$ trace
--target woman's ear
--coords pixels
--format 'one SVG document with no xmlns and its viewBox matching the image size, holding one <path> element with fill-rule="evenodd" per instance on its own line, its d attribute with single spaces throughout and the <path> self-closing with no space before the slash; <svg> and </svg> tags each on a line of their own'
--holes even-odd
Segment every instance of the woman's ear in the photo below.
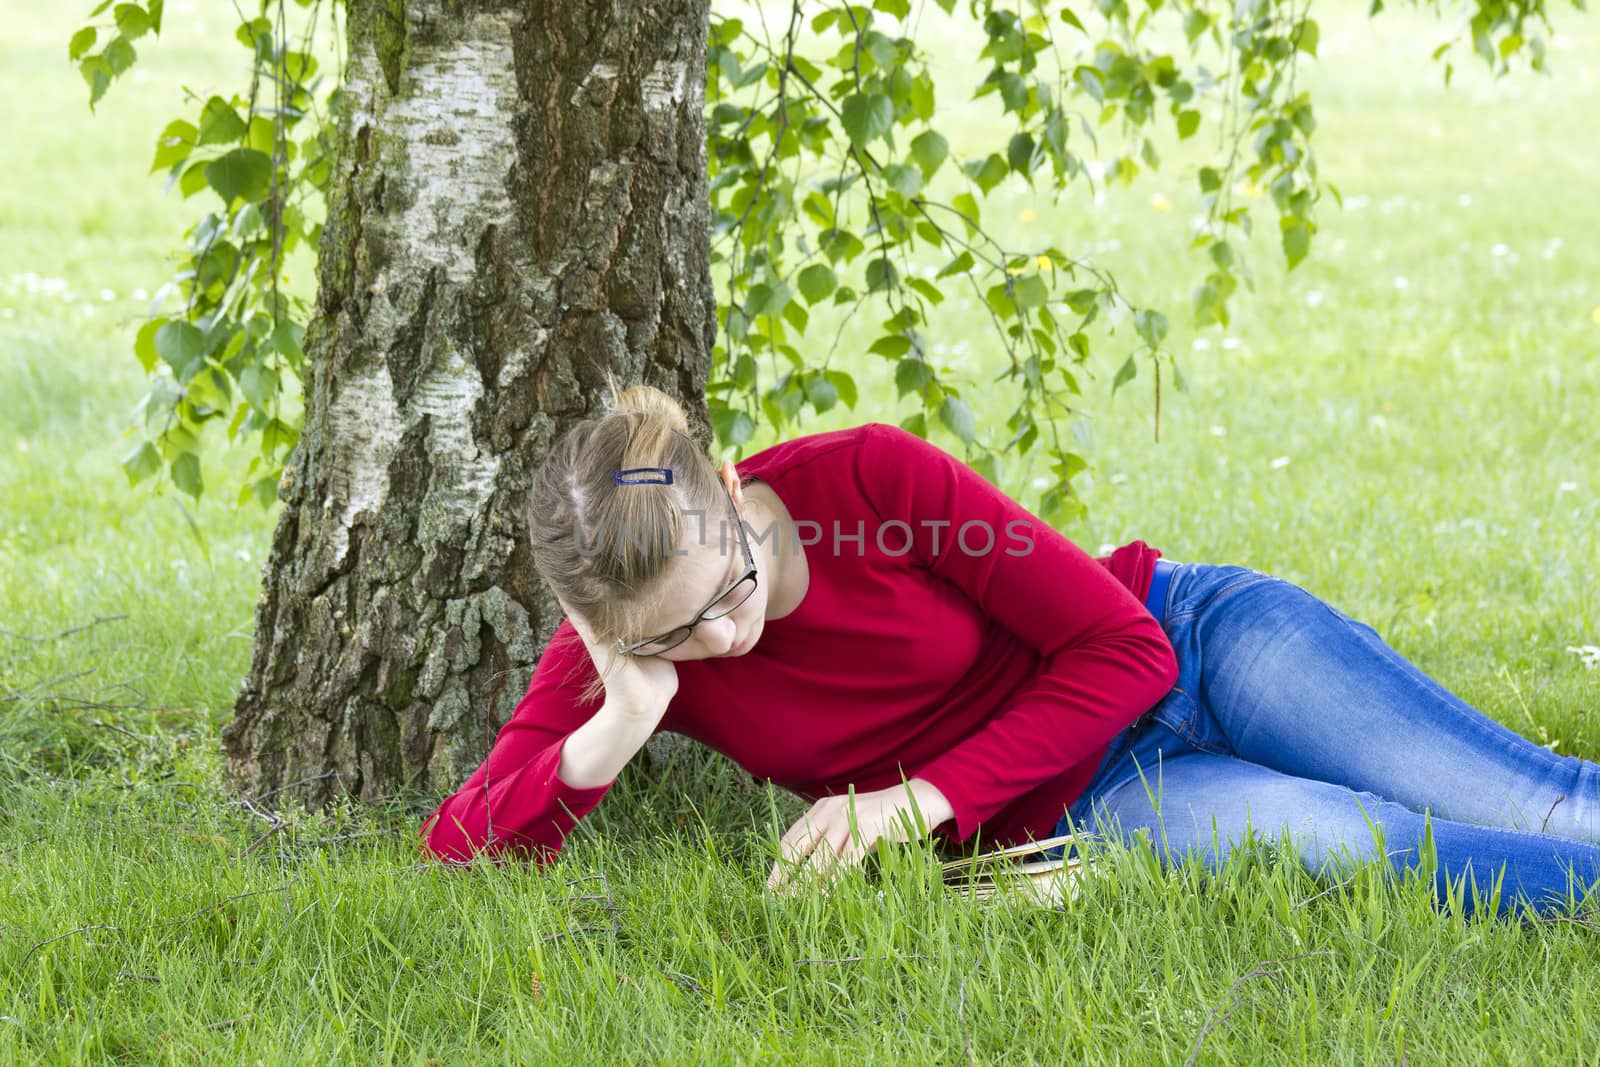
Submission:
<svg viewBox="0 0 1600 1067">
<path fill-rule="evenodd" d="M 725 458 L 718 472 L 728 489 L 730 495 L 736 506 L 742 509 L 744 504 L 742 492 L 742 482 L 732 460 Z"/>
</svg>

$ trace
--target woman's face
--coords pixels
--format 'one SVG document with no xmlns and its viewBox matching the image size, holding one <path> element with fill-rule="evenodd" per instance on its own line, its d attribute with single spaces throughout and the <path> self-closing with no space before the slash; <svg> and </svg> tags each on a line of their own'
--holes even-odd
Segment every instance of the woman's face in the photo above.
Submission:
<svg viewBox="0 0 1600 1067">
<path fill-rule="evenodd" d="M 744 573 L 747 567 L 732 514 L 724 510 L 720 522 L 708 517 L 703 532 L 698 522 L 685 523 L 685 538 L 678 547 L 681 554 L 668 565 L 667 594 L 638 637 L 655 636 L 687 624 Z M 760 639 L 769 592 L 768 567 L 760 543 L 749 541 L 758 574 L 756 589 L 736 610 L 719 618 L 700 620 L 683 643 L 658 655 L 674 662 L 743 655 Z"/>
</svg>

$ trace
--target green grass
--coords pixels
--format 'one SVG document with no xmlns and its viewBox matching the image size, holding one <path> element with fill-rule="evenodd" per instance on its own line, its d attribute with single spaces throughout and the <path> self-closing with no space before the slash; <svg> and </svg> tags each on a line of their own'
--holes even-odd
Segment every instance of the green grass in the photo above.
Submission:
<svg viewBox="0 0 1600 1067">
<path fill-rule="evenodd" d="M 971 908 L 943 898 L 927 851 L 896 852 L 826 896 L 770 901 L 759 892 L 792 800 L 752 801 L 722 764 L 693 782 L 689 763 L 661 785 L 629 772 L 544 877 L 520 869 L 445 871 L 417 866 L 414 807 L 294 815 L 279 833 L 221 792 L 216 737 L 248 661 L 252 610 L 273 517 L 230 506 L 234 458 L 207 460 L 214 492 L 198 505 L 128 489 L 116 464 L 143 380 L 127 346 L 143 304 L 129 294 L 161 282 L 188 207 L 143 177 L 154 132 L 178 107 L 178 85 L 232 87 L 234 52 L 208 46 L 230 16 L 216 4 L 169 11 L 167 38 L 142 50 L 142 84 L 118 85 L 92 119 L 63 45 L 76 20 L 39 5 L 11 13 L 0 57 L 9 176 L 0 186 L 0 992 L 0 1062 L 257 1060 L 724 1062 L 762 1057 L 820 1063 L 1075 1060 L 1219 1063 L 1441 1061 L 1594 1062 L 1600 966 L 1589 927 L 1472 922 L 1435 910 L 1425 884 L 1392 885 L 1374 869 L 1335 893 L 1253 849 L 1217 876 L 1157 871 L 1139 852 L 1116 852 L 1065 909 Z M 1288 276 L 1266 241 L 1253 250 L 1258 292 L 1240 300 L 1232 330 L 1197 332 L 1175 313 L 1173 341 L 1192 387 L 1163 397 L 1160 445 L 1153 444 L 1149 371 L 1110 399 L 1115 338 L 1086 389 L 1095 468 L 1082 484 L 1090 518 L 1067 532 L 1089 549 L 1141 536 L 1177 559 L 1243 563 L 1296 580 L 1377 628 L 1404 654 L 1489 714 L 1563 752 L 1600 757 L 1600 677 L 1566 647 L 1600 644 L 1600 358 L 1600 203 L 1589 195 L 1600 149 L 1581 117 L 1600 112 L 1600 25 L 1564 13 L 1552 77 L 1492 82 L 1465 60 L 1449 92 L 1425 57 L 1448 27 L 1391 13 L 1371 24 L 1354 11 L 1324 17 L 1317 150 L 1348 206 L 1327 205 L 1312 260 Z M 1006 192 L 987 211 L 1012 236 L 1090 248 L 1139 301 L 1180 310 L 1199 267 L 1177 255 L 1193 205 L 1192 180 L 1176 155 L 1168 169 L 1098 203 Z M 981 316 L 952 299 L 940 324 L 940 359 L 977 371 L 994 353 Z M 810 429 L 905 416 L 881 382 Z M 865 332 L 847 333 L 838 358 L 866 378 Z M 1007 478 L 1020 495 L 1035 472 L 1020 463 Z M 980 407 L 980 426 L 999 426 L 1007 412 Z"/>
</svg>

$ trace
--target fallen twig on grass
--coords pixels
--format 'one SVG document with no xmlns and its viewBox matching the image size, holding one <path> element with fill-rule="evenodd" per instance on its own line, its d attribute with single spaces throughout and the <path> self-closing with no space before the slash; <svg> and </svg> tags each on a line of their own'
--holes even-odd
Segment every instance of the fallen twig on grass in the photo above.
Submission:
<svg viewBox="0 0 1600 1067">
<path fill-rule="evenodd" d="M 1185 1067 L 1192 1067 L 1197 1061 L 1203 1042 L 1209 1034 L 1222 1026 L 1244 1003 L 1254 1003 L 1240 993 L 1247 983 L 1260 978 L 1276 978 L 1283 973 L 1282 965 L 1293 961 L 1315 956 L 1337 956 L 1334 950 L 1319 950 L 1279 959 L 1262 961 L 1248 972 L 1235 979 L 1223 996 L 1210 1010 L 1206 1021 L 1197 1035 Z"/>
<path fill-rule="evenodd" d="M 283 884 L 266 889 L 243 892 L 221 899 L 177 919 L 125 928 L 112 924 L 95 924 L 83 926 L 35 943 L 24 956 L 17 969 L 22 970 L 37 952 L 54 943 L 79 934 L 100 930 L 113 931 L 120 934 L 138 930 L 155 930 L 186 924 L 199 917 L 235 901 L 276 892 L 285 892 L 298 882 L 298 876 Z"/>
<path fill-rule="evenodd" d="M 909 954 L 904 956 L 877 957 L 861 955 L 838 958 L 803 958 L 795 961 L 795 966 L 811 964 L 824 964 L 835 965 L 865 961 L 871 959 L 899 960 L 910 959 L 924 959 L 931 958 L 923 954 Z"/>
<path fill-rule="evenodd" d="M 87 630 L 104 623 L 128 619 L 129 615 L 125 613 L 111 616 L 96 617 L 89 622 L 81 624 L 48 635 L 31 635 L 0 626 L 0 635 L 35 642 L 45 642 L 62 638 Z"/>
<path fill-rule="evenodd" d="M 92 726 L 110 729 L 146 744 L 154 743 L 156 739 L 152 736 L 138 733 L 115 724 L 105 722 L 101 720 L 92 720 Z"/>
</svg>

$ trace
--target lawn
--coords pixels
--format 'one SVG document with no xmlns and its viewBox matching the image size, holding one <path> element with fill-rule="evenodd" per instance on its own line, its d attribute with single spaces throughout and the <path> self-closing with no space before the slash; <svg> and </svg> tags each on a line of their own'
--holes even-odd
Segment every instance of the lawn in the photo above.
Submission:
<svg viewBox="0 0 1600 1067">
<path fill-rule="evenodd" d="M 793 799 L 746 792 L 725 765 L 678 763 L 664 783 L 630 770 L 552 868 L 449 871 L 418 864 L 415 800 L 289 818 L 279 831 L 220 790 L 217 735 L 248 662 L 253 608 L 274 514 L 231 504 L 243 463 L 216 450 L 202 501 L 129 487 L 118 467 L 143 381 L 130 342 L 191 209 L 144 175 L 155 133 L 180 107 L 179 85 L 230 91 L 239 75 L 228 7 L 172 2 L 166 32 L 92 115 L 64 44 L 83 12 L 14 5 L 0 49 L 0 132 L 9 162 L 0 201 L 0 1060 L 516 1061 L 1093 1062 L 1595 1062 L 1600 1043 L 1600 953 L 1588 922 L 1494 923 L 1434 910 L 1429 887 L 1367 871 L 1334 893 L 1263 849 L 1244 852 L 1223 873 L 1161 872 L 1140 852 L 1115 851 L 1062 909 L 963 905 L 944 896 L 931 850 L 894 850 L 826 895 L 774 901 L 759 892 Z M 1109 349 L 1085 388 L 1088 518 L 1065 531 L 1091 551 L 1141 537 L 1179 560 L 1243 563 L 1296 581 L 1375 627 L 1401 652 L 1490 715 L 1562 752 L 1600 758 L 1600 670 L 1578 650 L 1600 642 L 1600 243 L 1599 22 L 1560 10 L 1549 75 L 1492 80 L 1465 55 L 1449 89 L 1427 55 L 1454 25 L 1346 4 L 1323 15 L 1322 61 L 1306 75 L 1318 102 L 1318 152 L 1345 205 L 1325 204 L 1313 258 L 1288 275 L 1267 240 L 1253 249 L 1257 292 L 1240 296 L 1231 329 L 1195 330 L 1182 309 L 1201 268 L 1180 253 L 1195 198 L 1181 159 L 1129 190 L 1060 201 L 1008 187 L 987 210 L 1017 244 L 1038 237 L 1089 252 L 1143 302 L 1167 307 L 1189 392 L 1164 390 L 1156 444 L 1149 373 L 1112 397 Z M 975 398 L 994 371 L 986 317 L 952 299 L 939 323 L 936 358 L 973 373 Z M 866 383 L 856 411 L 833 410 L 811 430 L 908 415 L 846 336 L 839 359 Z M 1006 487 L 1023 495 L 1037 472 L 1018 462 Z M 1007 412 L 980 407 L 980 427 L 999 426 Z"/>
</svg>

